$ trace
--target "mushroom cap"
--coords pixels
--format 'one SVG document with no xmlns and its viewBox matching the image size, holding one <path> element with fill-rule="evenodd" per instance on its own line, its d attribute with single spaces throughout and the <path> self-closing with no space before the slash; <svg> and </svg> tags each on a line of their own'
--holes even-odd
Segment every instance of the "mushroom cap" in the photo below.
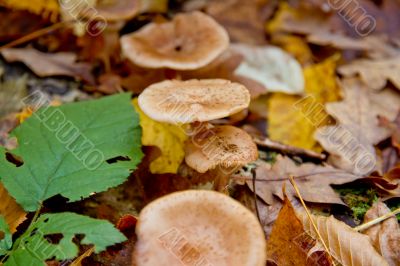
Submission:
<svg viewBox="0 0 400 266">
<path fill-rule="evenodd" d="M 200 173 L 204 173 L 219 166 L 223 167 L 225 169 L 234 169 L 245 165 L 250 162 L 255 161 L 258 157 L 258 150 L 256 145 L 249 134 L 240 128 L 226 125 L 227 126 L 217 126 L 213 128 L 205 130 L 192 137 L 185 147 L 185 160 L 188 165 Z"/>
<path fill-rule="evenodd" d="M 136 244 L 134 260 L 138 266 L 170 265 L 207 265 L 230 266 L 265 266 L 266 260 L 266 240 L 262 229 L 255 215 L 238 202 L 224 194 L 212 191 L 189 190 L 187 191 L 173 193 L 158 199 L 149 204 L 141 211 L 136 229 L 138 240 Z"/>
<path fill-rule="evenodd" d="M 197 11 L 195 12 L 176 15 L 171 21 L 163 23 L 150 23 L 138 31 L 122 37 L 121 42 L 122 50 L 126 57 L 139 66 L 150 68 L 169 68 L 179 70 L 197 69 L 206 65 L 212 61 L 225 50 L 229 47 L 229 38 L 225 29 L 221 26 L 211 17 Z"/>
<path fill-rule="evenodd" d="M 250 95 L 248 90 L 243 85 L 226 80 L 220 79 L 210 79 L 196 80 L 196 79 L 184 81 L 174 80 L 167 80 L 153 84 L 144 90 L 138 98 L 138 102 L 140 107 L 146 115 L 157 121 L 175 124 L 198 122 L 203 122 L 223 118 L 236 113 L 248 107 L 250 102 Z"/>
<path fill-rule="evenodd" d="M 132 18 L 138 14 L 140 10 L 140 4 L 138 0 L 97 0 L 94 8 L 86 9 L 81 15 L 88 19 L 92 19 L 96 20 L 96 17 L 103 18 L 107 21 L 111 21 L 128 20 Z"/>
</svg>

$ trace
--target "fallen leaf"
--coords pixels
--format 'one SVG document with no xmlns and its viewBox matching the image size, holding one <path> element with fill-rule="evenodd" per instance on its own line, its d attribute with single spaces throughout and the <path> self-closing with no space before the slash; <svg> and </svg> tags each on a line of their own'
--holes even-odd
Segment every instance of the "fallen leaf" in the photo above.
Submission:
<svg viewBox="0 0 400 266">
<path fill-rule="evenodd" d="M 318 152 L 321 150 L 313 138 L 313 134 L 318 127 L 329 123 L 329 115 L 325 112 L 324 103 L 338 100 L 339 96 L 339 89 L 336 83 L 335 77 L 336 57 L 332 57 L 318 64 L 304 68 L 305 86 L 305 96 L 303 97 L 280 94 L 273 94 L 268 101 L 268 128 L 267 132 L 272 140 L 281 142 L 285 144 L 301 148 L 313 150 Z"/>
<path fill-rule="evenodd" d="M 342 265 L 367 266 L 387 266 L 388 264 L 385 260 L 374 248 L 368 236 L 362 234 L 355 231 L 350 227 L 344 223 L 336 219 L 332 216 L 328 217 L 312 215 L 312 219 L 320 234 L 322 239 L 327 246 L 333 258 L 338 261 Z M 315 239 L 319 239 L 309 218 L 304 212 L 297 212 L 297 216 L 302 221 L 305 231 Z"/>
<path fill-rule="evenodd" d="M 236 186 L 235 189 L 235 199 L 239 201 L 256 215 L 258 214 L 256 208 L 258 209 L 259 219 L 265 233 L 267 240 L 271 234 L 274 223 L 278 216 L 280 210 L 282 206 L 282 201 L 277 198 L 275 198 L 272 205 L 268 205 L 256 195 L 246 186 Z"/>
<path fill-rule="evenodd" d="M 353 61 L 349 64 L 338 67 L 338 72 L 346 77 L 350 77 L 354 76 L 359 75 L 360 77 L 368 87 L 375 90 L 379 90 L 383 89 L 387 85 L 387 81 L 389 81 L 400 90 L 400 56 L 381 59 L 374 59 L 376 60 L 362 59 Z"/>
<path fill-rule="evenodd" d="M 312 63 L 313 61 L 313 55 L 311 50 L 307 43 L 304 39 L 300 37 L 287 34 L 277 34 L 272 36 L 272 38 L 271 42 L 276 45 L 280 47 L 292 55 L 303 65 L 308 65 Z"/>
<path fill-rule="evenodd" d="M 16 62 L 14 61 L 22 62 L 28 66 L 35 74 L 41 77 L 55 76 L 59 75 L 73 77 L 82 79 L 94 85 L 94 79 L 91 73 L 91 66 L 85 63 L 76 63 L 77 57 L 74 53 L 63 52 L 52 54 L 41 52 L 32 48 L 8 48 L 1 51 L 1 53 L 8 62 Z"/>
<path fill-rule="evenodd" d="M 330 17 L 318 10 L 303 9 L 305 8 L 300 9 L 291 7 L 287 2 L 281 2 L 273 20 L 269 21 L 267 25 L 267 31 L 272 34 L 281 32 L 303 34 L 311 34 L 311 33 L 323 31 L 323 32 L 330 31 L 330 26 L 327 20 Z"/>
<path fill-rule="evenodd" d="M 267 256 L 268 260 L 272 260 L 276 265 L 294 265 L 298 266 L 315 265 L 332 265 L 332 264 L 326 252 L 313 256 L 309 256 L 309 251 L 315 246 L 316 242 L 304 229 L 301 221 L 297 218 L 296 213 L 287 197 L 285 197 L 283 206 L 275 222 L 269 239 L 267 243 Z"/>
<path fill-rule="evenodd" d="M 166 72 L 164 69 L 145 69 L 134 65 L 126 60 L 123 63 L 123 68 L 124 68 L 122 72 L 126 72 L 122 76 L 121 85 L 126 89 L 135 93 L 135 94 L 139 94 L 146 88 L 152 84 L 162 81 L 167 79 Z"/>
<path fill-rule="evenodd" d="M 385 117 L 379 117 L 379 124 L 389 129 L 391 133 L 391 141 L 392 146 L 398 150 L 400 153 L 400 110 L 398 114 L 396 117 L 393 121 L 391 121 Z"/>
<path fill-rule="evenodd" d="M 327 112 L 337 120 L 338 124 L 319 128 L 314 136 L 324 148 L 327 151 L 331 154 L 330 162 L 337 167 L 352 172 L 365 175 L 370 173 L 376 169 L 377 159 L 375 150 L 373 145 L 378 143 L 391 135 L 389 130 L 379 125 L 378 115 L 383 115 L 392 121 L 397 114 L 400 103 L 400 96 L 390 90 L 385 90 L 381 92 L 370 92 L 358 79 L 352 79 L 344 79 L 340 84 L 344 91 L 344 100 L 340 102 L 328 103 L 326 105 Z"/>
<path fill-rule="evenodd" d="M 190 10 L 203 8 L 205 12 L 214 17 L 221 25 L 225 27 L 229 34 L 232 41 L 237 42 L 241 42 L 251 44 L 265 44 L 265 34 L 263 25 L 272 13 L 277 1 L 257 0 L 242 1 L 238 0 L 221 1 L 217 0 L 204 1 L 204 5 L 194 5 L 186 4 L 186 10 Z"/>
<path fill-rule="evenodd" d="M 386 260 L 390 266 L 400 265 L 400 227 L 396 217 L 392 215 L 392 217 L 385 220 L 380 223 L 373 226 L 362 232 L 370 237 L 375 247 L 381 254 Z M 377 202 L 368 210 L 364 217 L 364 223 L 368 222 L 386 214 L 390 212 L 390 209 L 382 202 Z"/>
<path fill-rule="evenodd" d="M 282 188 L 286 183 L 286 192 L 289 198 L 297 195 L 289 182 L 289 175 L 293 175 L 305 201 L 315 203 L 344 204 L 339 195 L 334 191 L 330 185 L 338 185 L 354 181 L 362 177 L 345 172 L 345 171 L 327 165 L 325 166 L 316 165 L 312 163 L 304 163 L 298 166 L 290 158 L 279 155 L 276 159 L 276 163 L 271 166 L 266 163 L 259 165 L 256 169 L 256 194 L 268 204 L 273 204 L 274 196 L 284 199 L 282 192 Z M 253 191 L 252 181 L 246 181 L 249 188 Z"/>
<path fill-rule="evenodd" d="M 2 184 L 0 182 L 0 216 L 4 217 L 10 229 L 11 233 L 14 233 L 19 224 L 21 224 L 26 218 L 27 213 L 18 205 L 14 198 L 12 198 Z"/>
<path fill-rule="evenodd" d="M 156 146 L 161 149 L 162 154 L 160 157 L 151 162 L 150 167 L 151 172 L 160 174 L 165 173 L 171 173 L 176 174 L 180 165 L 183 160 L 185 155 L 184 150 L 184 144 L 187 138 L 185 131 L 181 126 L 158 122 L 148 117 L 139 107 L 136 98 L 133 102 L 136 109 L 140 117 L 140 124 L 143 130 L 142 139 L 142 145 L 152 146 Z"/>
<path fill-rule="evenodd" d="M 5 43 L 13 41 L 24 36 L 40 29 L 46 26 L 49 20 L 43 18 L 40 16 L 29 12 L 24 10 L 18 10 L 14 9 L 12 10 L 5 8 L 0 8 L 0 15 L 1 19 L 0 24 L 0 42 Z"/>
<path fill-rule="evenodd" d="M 26 10 L 44 17 L 50 17 L 52 21 L 56 21 L 57 17 L 59 13 L 59 4 L 57 0 L 23 0 L 19 1 L 9 0 L 2 0 L 1 5 L 12 9 L 21 10 Z"/>
<path fill-rule="evenodd" d="M 302 69 L 298 62 L 288 54 L 278 47 L 270 46 L 253 46 L 242 44 L 232 44 L 230 49 L 242 55 L 244 59 L 236 69 L 235 74 L 239 76 L 243 76 L 258 82 L 262 84 L 268 92 L 280 92 L 288 94 L 300 94 L 304 92 L 304 79 Z"/>
</svg>

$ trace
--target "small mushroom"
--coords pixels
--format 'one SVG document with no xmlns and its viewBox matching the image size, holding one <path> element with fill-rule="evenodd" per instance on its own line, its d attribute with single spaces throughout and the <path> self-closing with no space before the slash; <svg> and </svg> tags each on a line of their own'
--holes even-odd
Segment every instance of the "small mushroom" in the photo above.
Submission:
<svg viewBox="0 0 400 266">
<path fill-rule="evenodd" d="M 121 42 L 122 50 L 125 56 L 137 65 L 148 68 L 168 68 L 178 70 L 193 70 L 204 66 L 208 64 L 220 55 L 229 45 L 229 38 L 227 33 L 224 28 L 217 23 L 213 18 L 200 12 L 195 12 L 176 15 L 171 21 L 163 23 L 150 23 L 138 31 L 122 37 Z"/>
<path fill-rule="evenodd" d="M 237 170 L 247 164 L 258 159 L 258 150 L 256 145 L 251 136 L 243 130 L 233 126 L 217 126 L 197 133 L 185 147 L 185 160 L 186 164 L 200 173 L 204 173 L 211 170 L 214 178 L 214 186 L 216 190 L 226 192 L 226 188 L 229 183 L 230 176 Z"/>
<path fill-rule="evenodd" d="M 154 84 L 145 89 L 139 97 L 138 102 L 140 107 L 148 116 L 157 121 L 175 124 L 183 124 L 197 122 L 203 122 L 226 117 L 239 112 L 249 106 L 250 100 L 250 95 L 246 87 L 240 84 L 221 79 L 212 79 L 196 80 L 196 79 L 184 81 L 174 80 L 168 80 Z"/>
<path fill-rule="evenodd" d="M 266 241 L 262 228 L 255 215 L 234 199 L 217 192 L 196 190 L 185 191 L 173 193 L 158 199 L 149 204 L 141 211 L 136 228 L 138 240 L 135 246 L 133 265 L 143 266 L 166 265 L 202 265 L 207 266 L 211 265 L 226 266 L 266 266 Z"/>
</svg>

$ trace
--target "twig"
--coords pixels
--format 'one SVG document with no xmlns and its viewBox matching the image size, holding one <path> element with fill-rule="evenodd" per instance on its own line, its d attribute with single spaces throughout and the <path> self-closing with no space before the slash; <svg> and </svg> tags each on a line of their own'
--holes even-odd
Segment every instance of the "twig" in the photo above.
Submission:
<svg viewBox="0 0 400 266">
<path fill-rule="evenodd" d="M 253 191 L 255 207 L 256 212 L 258 220 L 259 220 L 260 223 L 261 221 L 260 216 L 258 208 L 257 199 L 256 186 L 255 188 L 256 178 L 256 169 L 254 168 L 251 170 L 252 174 L 252 181 Z"/>
<path fill-rule="evenodd" d="M 333 263 L 334 261 L 329 249 L 325 243 L 314 221 L 312 218 L 310 213 L 301 195 L 297 185 L 294 180 L 293 176 L 291 174 L 289 177 L 290 182 L 294 188 L 295 191 L 301 203 L 304 208 L 309 219 L 319 239 L 331 260 Z"/>
<path fill-rule="evenodd" d="M 62 21 L 64 22 L 59 22 L 52 25 L 48 27 L 35 31 L 24 36 L 18 39 L 4 45 L 0 47 L 0 51 L 4 49 L 14 47 L 23 43 L 31 41 L 44 35 L 49 33 L 50 32 L 61 28 L 70 23 L 75 22 L 73 21 Z"/>
<path fill-rule="evenodd" d="M 319 153 L 313 151 L 300 148 L 287 145 L 284 144 L 279 142 L 273 141 L 267 138 L 259 139 L 261 138 L 254 137 L 253 139 L 257 145 L 262 147 L 269 148 L 275 150 L 281 151 L 284 153 L 295 155 L 303 155 L 308 157 L 315 158 L 321 160 L 323 160 L 327 157 L 323 154 Z"/>
<path fill-rule="evenodd" d="M 397 209 L 379 217 L 366 223 L 365 223 L 353 228 L 356 231 L 362 231 L 367 229 L 383 221 L 400 213 L 400 208 L 397 208 Z"/>
</svg>

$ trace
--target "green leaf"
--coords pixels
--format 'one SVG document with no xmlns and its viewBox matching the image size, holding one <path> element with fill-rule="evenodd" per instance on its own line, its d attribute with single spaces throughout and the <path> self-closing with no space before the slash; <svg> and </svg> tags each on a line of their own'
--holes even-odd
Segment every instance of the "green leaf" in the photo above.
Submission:
<svg viewBox="0 0 400 266">
<path fill-rule="evenodd" d="M 26 211 L 36 211 L 43 201 L 55 195 L 60 194 L 72 201 L 76 201 L 95 192 L 105 191 L 109 188 L 123 183 L 142 158 L 141 145 L 141 132 L 138 116 L 133 107 L 130 100 L 130 94 L 119 94 L 95 100 L 69 104 L 56 107 L 45 107 L 41 108 L 12 132 L 13 136 L 17 137 L 19 146 L 15 149 L 9 152 L 23 160 L 23 165 L 18 167 L 6 159 L 6 150 L 0 146 L 0 174 L 1 180 L 8 191 Z M 127 157 L 131 160 L 119 160 L 113 163 L 108 163 L 107 160 L 121 156 Z"/>
<path fill-rule="evenodd" d="M 45 265 L 43 261 L 53 258 L 59 260 L 63 260 L 75 258 L 78 254 L 79 249 L 77 245 L 73 242 L 73 238 L 77 235 L 84 235 L 80 244 L 89 245 L 93 244 L 96 253 L 103 251 L 109 246 L 122 242 L 126 240 L 125 236 L 110 223 L 104 220 L 99 220 L 73 213 L 48 214 L 41 215 L 37 221 L 14 243 L 18 247 L 13 251 L 4 266 L 11 266 L 30 265 L 34 266 L 41 265 Z M 51 243 L 48 239 L 57 234 L 62 234 L 61 240 L 57 243 Z"/>
<path fill-rule="evenodd" d="M 3 216 L 0 216 L 0 256 L 5 255 L 10 248 L 11 250 L 12 244 L 12 235 L 10 231 L 9 227 L 6 221 Z"/>
</svg>

